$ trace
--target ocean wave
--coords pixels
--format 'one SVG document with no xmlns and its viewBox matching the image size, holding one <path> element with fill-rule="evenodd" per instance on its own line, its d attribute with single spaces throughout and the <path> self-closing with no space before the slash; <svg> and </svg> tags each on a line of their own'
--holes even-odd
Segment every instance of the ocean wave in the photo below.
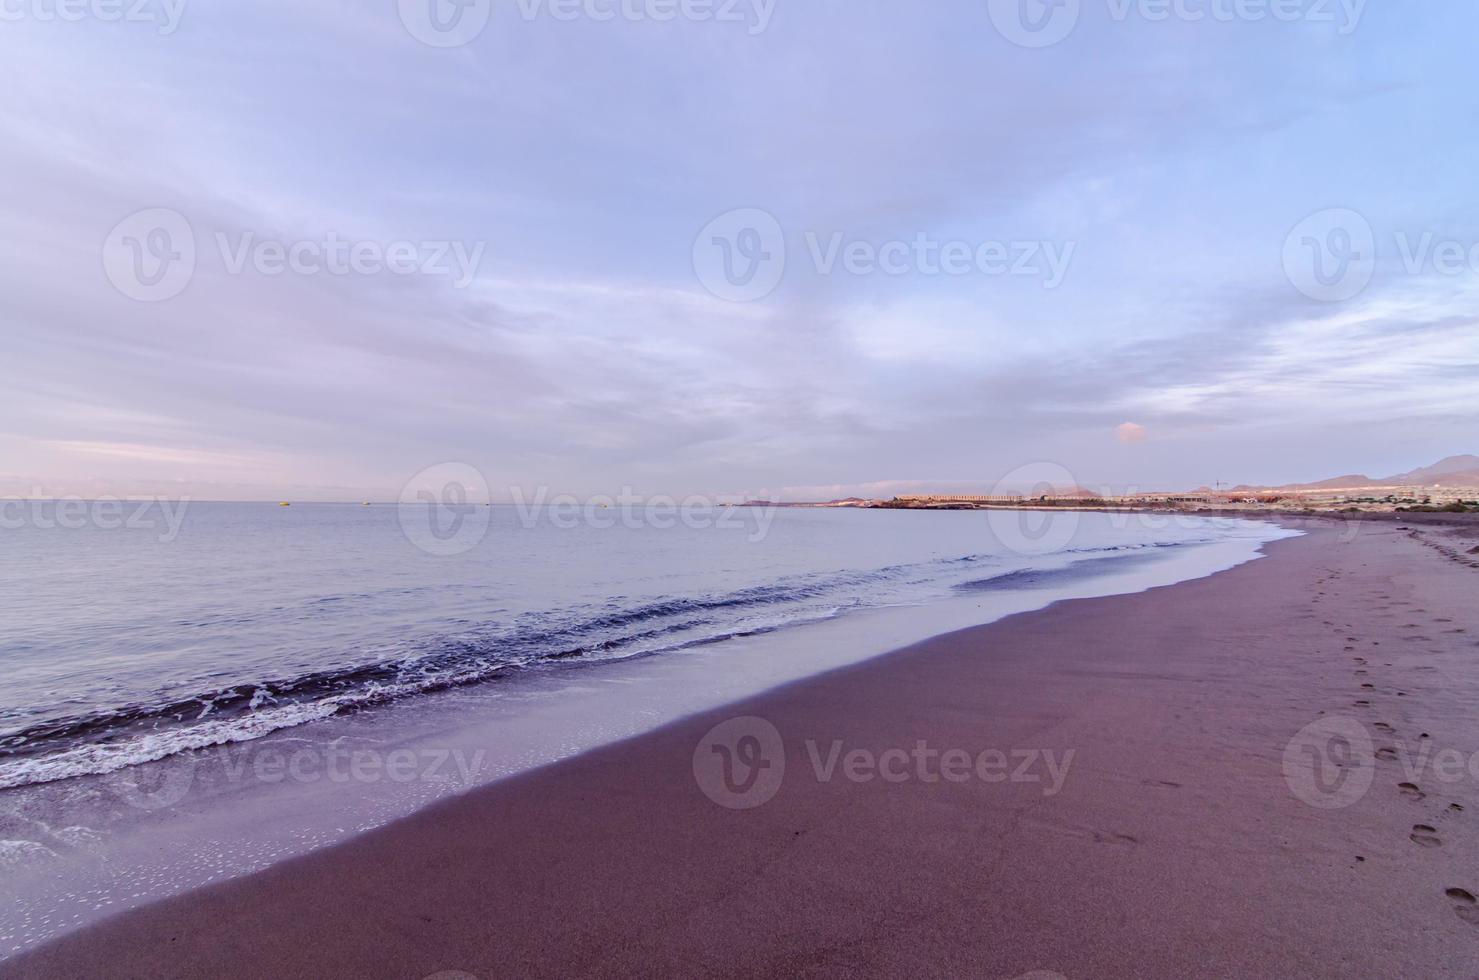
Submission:
<svg viewBox="0 0 1479 980">
<path fill-rule="evenodd" d="M 981 591 L 1035 588 L 1086 579 L 1102 574 L 1112 566 L 1116 570 L 1127 569 L 1135 565 L 1155 560 L 1156 556 L 1145 552 L 1146 548 L 1121 549 L 1129 554 L 1105 554 L 1098 557 L 1082 558 L 1057 568 L 1025 568 L 1015 569 L 992 576 L 957 583 L 954 587 L 957 591 Z"/>
<path fill-rule="evenodd" d="M 0 789 L 90 775 L 102 775 L 190 750 L 256 739 L 277 730 L 332 716 L 344 706 L 332 699 L 255 712 L 233 719 L 153 732 L 118 741 L 78 745 L 39 756 L 0 763 Z"/>
<path fill-rule="evenodd" d="M 1004 568 L 994 576 L 960 580 L 1004 559 L 1000 556 L 971 554 L 858 571 L 832 571 L 709 595 L 668 597 L 635 602 L 617 596 L 602 604 L 515 617 L 511 622 L 472 623 L 456 634 L 424 637 L 391 656 L 273 679 L 260 680 L 47 720 L 0 734 L 0 788 L 103 774 L 187 751 L 260 738 L 272 732 L 415 695 L 496 680 L 516 671 L 563 668 L 652 655 L 776 630 L 834 616 L 847 609 L 936 596 L 955 590 L 1022 587 L 1053 581 L 1055 576 L 1092 574 L 1100 563 L 1133 560 L 1127 553 L 1153 548 L 1151 544 L 1079 549 L 1059 568 Z"/>
</svg>

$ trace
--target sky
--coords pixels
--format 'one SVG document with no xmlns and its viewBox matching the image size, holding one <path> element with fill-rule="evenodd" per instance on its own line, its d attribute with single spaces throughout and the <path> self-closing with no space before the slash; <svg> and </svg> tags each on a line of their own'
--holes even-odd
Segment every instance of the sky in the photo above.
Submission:
<svg viewBox="0 0 1479 980">
<path fill-rule="evenodd" d="M 1084 486 L 1172 488 L 1390 474 L 1479 448 L 1479 262 L 1477 6 L 1467 0 L 1401 4 L 1332 0 L 431 0 L 212 1 L 4 0 L 0 15 L 0 495 L 160 494 L 204 499 L 393 500 L 427 468 L 456 462 L 482 473 L 492 491 L 693 493 L 800 499 L 1004 486 L 1027 467 L 1059 466 Z"/>
</svg>

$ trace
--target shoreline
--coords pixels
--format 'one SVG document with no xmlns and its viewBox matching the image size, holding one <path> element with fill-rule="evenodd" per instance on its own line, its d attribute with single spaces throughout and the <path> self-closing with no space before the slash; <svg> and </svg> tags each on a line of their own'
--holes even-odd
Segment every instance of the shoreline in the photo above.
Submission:
<svg viewBox="0 0 1479 980">
<path fill-rule="evenodd" d="M 1061 599 L 1129 593 L 1207 575 L 1257 557 L 1260 541 L 1290 533 L 1266 525 L 1249 527 L 1218 543 L 1154 550 L 1155 559 L 1131 556 L 1078 562 L 1069 569 L 998 579 L 986 570 L 972 572 L 1002 585 L 917 604 L 849 611 L 839 616 L 658 656 L 513 678 L 500 683 L 427 695 L 270 734 L 259 739 L 174 755 L 115 774 L 6 790 L 5 808 L 20 821 L 0 844 L 0 864 L 13 855 L 1 893 L 11 899 L 0 919 L 0 957 L 13 956 L 132 908 L 245 875 L 376 829 L 439 800 L 823 673 L 886 654 L 930 637 L 1039 608 Z M 392 757 L 409 767 L 390 769 Z"/>
<path fill-rule="evenodd" d="M 645 637 L 584 635 L 591 623 L 577 620 L 546 628 L 545 648 L 486 664 L 481 672 L 447 678 L 454 670 L 388 678 L 387 673 L 420 659 L 413 654 L 391 662 L 333 663 L 327 668 L 306 663 L 260 675 L 198 680 L 163 697 L 149 689 L 71 716 L 39 714 L 14 724 L 7 739 L 11 750 L 0 754 L 0 791 L 111 773 L 181 752 L 262 737 L 263 733 L 295 727 L 367 705 L 380 706 L 422 695 L 475 686 L 531 667 L 596 665 L 628 656 L 589 656 Z M 709 635 L 697 630 L 672 636 L 648 651 L 633 643 L 634 658 L 786 628 L 853 610 L 936 602 L 949 595 L 950 581 L 941 575 L 936 594 L 876 596 L 849 604 L 842 595 L 831 609 L 798 609 L 777 624 L 732 623 L 732 632 Z M 688 602 L 719 607 L 736 598 L 749 605 L 743 593 L 758 588 L 780 588 L 789 578 L 807 578 L 806 572 L 769 580 L 743 582 L 734 594 L 650 595 L 621 612 L 637 619 L 671 613 L 642 607 L 643 600 L 659 606 Z M 1035 541 L 1012 528 L 1019 539 L 1000 556 L 1008 561 L 1059 557 L 1034 551 Z M 123 733 L 142 728 L 142 755 L 130 755 L 126 738 L 115 738 L 110 725 Z M 146 724 L 172 716 L 192 723 L 148 729 Z M 1189 526 L 1216 525 L 1218 518 L 1181 515 Z M 262 707 L 244 711 L 253 688 L 266 695 Z M 356 670 L 374 676 L 375 685 L 352 685 Z M 422 640 L 432 643 L 446 638 L 434 628 L 424 627 Z M 496 640 L 514 647 L 529 638 L 516 633 Z M 887 566 L 861 568 L 863 574 L 891 571 Z M 611 615 L 605 609 L 595 617 L 598 621 Z M 339 602 L 343 597 L 331 594 L 326 599 Z M 981 556 L 958 556 L 972 561 Z"/>
<path fill-rule="evenodd" d="M 0 964 L 0 975 L 217 975 L 224 970 L 324 976 L 421 976 L 452 969 L 477 975 L 840 973 L 1015 976 L 1034 969 L 1081 975 L 1427 975 L 1473 961 L 1479 934 L 1446 889 L 1479 890 L 1470 823 L 1479 812 L 1474 779 L 1460 780 L 1417 802 L 1400 795 L 1380 760 L 1371 792 L 1344 808 L 1324 811 L 1296 799 L 1281 771 L 1281 754 L 1300 727 L 1337 712 L 1463 750 L 1479 685 L 1472 663 L 1479 624 L 1461 601 L 1473 595 L 1472 571 L 1436 558 L 1397 528 L 1374 528 L 1350 540 L 1315 526 L 1303 537 L 1263 546 L 1268 557 L 1204 578 L 1108 598 L 1075 599 L 925 641 L 498 782 L 338 845 L 243 878 L 128 912 Z M 717 721 L 762 716 L 781 736 L 787 768 L 773 797 L 744 810 L 717 804 L 702 789 L 731 792 L 694 758 Z M 952 749 L 975 760 L 965 780 L 927 777 Z M 980 757 L 998 751 L 1020 766 L 1027 751 L 1038 753 L 1019 782 Z M 1392 667 L 1352 665 L 1368 645 L 1402 651 Z M 898 759 L 922 740 L 938 754 L 932 771 Z M 1353 671 L 1402 675 L 1363 698 Z M 1418 847 L 1401 821 L 1433 827 L 1445 846 Z M 1405 606 L 1384 612 L 1366 592 L 1382 591 Z M 1403 637 L 1404 622 L 1420 626 L 1421 641 Z"/>
</svg>

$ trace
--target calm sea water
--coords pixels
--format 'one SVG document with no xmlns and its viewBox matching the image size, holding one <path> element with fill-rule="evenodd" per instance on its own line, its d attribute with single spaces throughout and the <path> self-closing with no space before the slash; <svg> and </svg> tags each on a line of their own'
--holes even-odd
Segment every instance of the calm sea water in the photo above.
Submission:
<svg viewBox="0 0 1479 980">
<path fill-rule="evenodd" d="M 458 685 L 496 684 L 522 672 L 568 670 L 614 660 L 658 655 L 884 605 L 925 603 L 971 590 L 1017 588 L 1053 575 L 1090 575 L 1112 563 L 1152 561 L 1169 550 L 1248 535 L 1247 524 L 1192 518 L 1147 520 L 1126 515 L 736 509 L 698 526 L 534 517 L 508 506 L 485 509 L 486 532 L 459 554 L 442 554 L 405 528 L 406 511 L 396 507 L 191 503 L 182 513 L 135 516 L 129 504 L 124 522 L 89 520 L 68 528 L 42 515 L 0 531 L 5 560 L 0 566 L 0 672 L 0 788 L 104 773 L 198 747 L 255 739 L 273 731 Z"/>
</svg>

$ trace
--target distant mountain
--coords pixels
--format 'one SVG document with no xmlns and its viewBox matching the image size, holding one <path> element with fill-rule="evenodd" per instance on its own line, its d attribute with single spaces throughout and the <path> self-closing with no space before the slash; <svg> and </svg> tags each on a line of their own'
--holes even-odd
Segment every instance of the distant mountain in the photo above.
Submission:
<svg viewBox="0 0 1479 980">
<path fill-rule="evenodd" d="M 1479 474 L 1479 456 L 1471 455 L 1457 455 L 1448 457 L 1432 465 L 1387 478 L 1384 482 L 1399 484 L 1425 484 L 1447 482 L 1449 477 L 1460 476 L 1472 478 Z"/>
<path fill-rule="evenodd" d="M 1309 483 L 1288 484 L 1274 487 L 1264 487 L 1244 485 L 1234 488 L 1235 491 L 1269 490 L 1282 490 L 1286 491 L 1380 487 L 1385 486 L 1470 486 L 1479 487 L 1479 455 L 1456 455 L 1445 458 L 1434 464 L 1384 478 L 1374 479 L 1361 474 L 1351 474 Z"/>
<path fill-rule="evenodd" d="M 1350 474 L 1305 484 L 1288 485 L 1287 489 L 1301 488 L 1307 489 L 1345 488 L 1349 487 L 1374 486 L 1381 482 L 1359 474 Z"/>
</svg>

